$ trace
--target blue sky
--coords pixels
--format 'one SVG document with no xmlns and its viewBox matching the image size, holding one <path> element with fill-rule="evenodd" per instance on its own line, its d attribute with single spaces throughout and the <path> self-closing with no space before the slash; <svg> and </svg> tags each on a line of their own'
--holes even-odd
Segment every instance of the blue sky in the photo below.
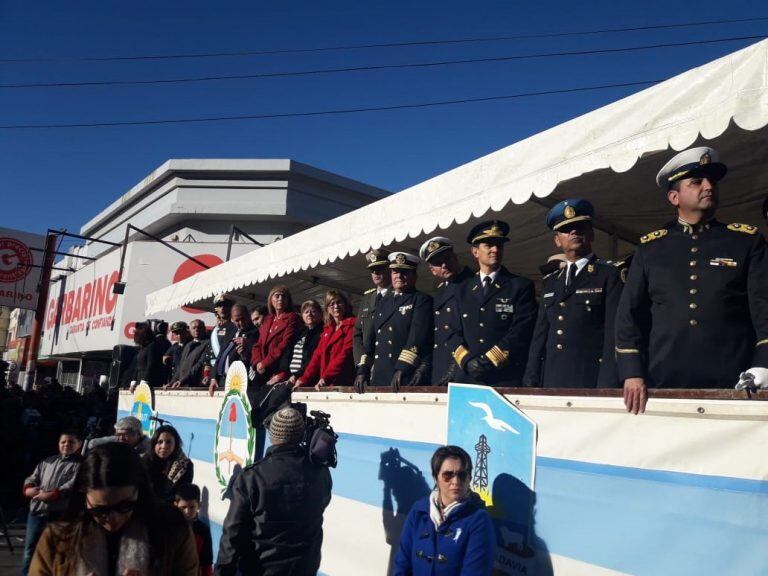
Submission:
<svg viewBox="0 0 768 576">
<path fill-rule="evenodd" d="M 421 109 L 318 117 L 194 124 L 43 130 L 0 130 L 0 187 L 4 206 L 0 226 L 43 232 L 47 227 L 76 229 L 169 158 L 291 158 L 395 191 L 402 189 L 641 89 L 614 88 L 599 91 Z M 756 3 L 737 0 L 725 4 L 704 0 L 693 2 L 490 2 L 344 2 L 54 1 L 0 0 L 0 59 L 20 59 L 220 52 L 314 47 L 559 32 L 765 16 L 755 10 Z M 637 52 L 410 69 L 187 84 L 16 89 L 0 89 L 0 125 L 113 121 L 273 113 L 376 106 L 467 98 L 666 78 L 754 42 L 736 42 Z M 0 64 L 0 84 L 155 78 L 242 74 L 579 50 L 766 34 L 768 21 L 681 29 L 467 44 L 206 59 L 105 62 L 66 61 Z"/>
</svg>

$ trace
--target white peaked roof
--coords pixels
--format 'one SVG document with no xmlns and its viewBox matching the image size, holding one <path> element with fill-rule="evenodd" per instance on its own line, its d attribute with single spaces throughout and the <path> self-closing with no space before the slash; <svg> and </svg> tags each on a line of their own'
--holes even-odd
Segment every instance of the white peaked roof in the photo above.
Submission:
<svg viewBox="0 0 768 576">
<path fill-rule="evenodd" d="M 361 254 L 373 247 L 399 247 L 415 250 L 431 235 L 447 235 L 457 243 L 457 251 L 467 263 L 465 237 L 469 228 L 485 218 L 505 219 L 512 226 L 504 263 L 516 273 L 538 278 L 538 268 L 555 249 L 543 221 L 547 210 L 559 200 L 575 197 L 587 198 L 596 206 L 598 232 L 594 251 L 606 259 L 630 253 L 638 236 L 658 228 L 674 216 L 663 192 L 655 187 L 655 173 L 677 151 L 706 142 L 720 152 L 721 160 L 729 165 L 729 173 L 721 186 L 720 220 L 762 224 L 760 206 L 768 188 L 768 39 L 760 42 L 466 164 L 369 205 L 286 238 L 147 296 L 147 313 L 152 315 L 193 303 L 209 305 L 214 294 L 229 293 L 250 300 L 262 300 L 277 279 L 294 289 L 294 298 L 321 293 L 326 287 L 339 287 L 358 294 L 370 285 Z M 427 289 L 434 283 L 422 269 L 420 286 Z"/>
</svg>

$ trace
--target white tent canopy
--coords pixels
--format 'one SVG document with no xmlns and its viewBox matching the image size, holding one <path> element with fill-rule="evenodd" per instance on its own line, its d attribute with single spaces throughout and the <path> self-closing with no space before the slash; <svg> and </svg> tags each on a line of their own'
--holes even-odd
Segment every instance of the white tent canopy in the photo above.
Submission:
<svg viewBox="0 0 768 576">
<path fill-rule="evenodd" d="M 655 173 L 675 151 L 705 143 L 717 148 L 730 170 L 721 187 L 720 221 L 762 224 L 760 204 L 768 191 L 768 39 L 687 72 L 655 86 L 543 132 L 357 210 L 291 236 L 146 296 L 148 316 L 192 304 L 210 308 L 213 296 L 224 292 L 246 301 L 263 301 L 271 283 L 287 283 L 297 299 L 321 294 L 327 287 L 338 287 L 358 294 L 371 285 L 360 254 L 377 247 L 402 247 L 415 251 L 429 235 L 446 235 L 463 247 L 468 229 L 486 217 L 507 220 L 512 228 L 504 262 L 514 272 L 536 278 L 539 267 L 555 249 L 543 219 L 548 208 L 564 198 L 580 197 L 590 199 L 598 213 L 595 251 L 605 259 L 631 253 L 636 237 L 661 226 L 673 216 L 664 194 L 655 187 Z M 422 270 L 420 286 L 428 290 L 433 281 Z"/>
</svg>

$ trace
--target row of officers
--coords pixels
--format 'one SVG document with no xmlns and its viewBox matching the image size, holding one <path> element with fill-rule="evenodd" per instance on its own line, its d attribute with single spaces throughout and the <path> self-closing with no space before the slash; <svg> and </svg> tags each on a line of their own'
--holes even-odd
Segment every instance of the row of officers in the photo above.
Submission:
<svg viewBox="0 0 768 576">
<path fill-rule="evenodd" d="M 374 286 L 363 295 L 354 330 L 355 387 L 362 393 L 367 385 L 393 387 L 459 382 L 512 387 L 523 386 L 569 388 L 623 387 L 626 407 L 632 413 L 644 412 L 648 388 L 732 388 L 734 384 L 768 386 L 768 263 L 765 240 L 754 225 L 718 222 L 714 217 L 719 203 L 719 183 L 728 172 L 714 149 L 700 146 L 675 155 L 658 173 L 657 182 L 678 216 L 662 228 L 644 235 L 633 257 L 619 264 L 602 261 L 592 252 L 594 207 L 584 199 L 571 199 L 560 202 L 548 212 L 545 223 L 552 232 L 555 246 L 562 252 L 562 264 L 544 277 L 541 298 L 537 305 L 533 281 L 509 272 L 502 264 L 510 226 L 496 219 L 474 226 L 467 238 L 478 271 L 460 267 L 453 243 L 446 237 L 431 237 L 421 247 L 419 256 L 380 249 L 369 252 L 365 258 Z M 433 297 L 415 289 L 420 259 L 441 282 Z"/>
</svg>

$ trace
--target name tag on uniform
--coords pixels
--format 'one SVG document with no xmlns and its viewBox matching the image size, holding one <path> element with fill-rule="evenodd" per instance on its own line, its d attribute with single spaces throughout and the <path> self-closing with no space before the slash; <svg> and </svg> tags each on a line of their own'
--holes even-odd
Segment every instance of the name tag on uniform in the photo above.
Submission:
<svg viewBox="0 0 768 576">
<path fill-rule="evenodd" d="M 710 265 L 714 266 L 731 267 L 737 267 L 737 263 L 735 260 L 728 258 L 714 258 L 710 260 Z"/>
<path fill-rule="evenodd" d="M 598 288 L 586 288 L 578 289 L 574 292 L 577 294 L 589 294 L 602 293 L 604 288 L 600 287 Z"/>
<path fill-rule="evenodd" d="M 404 305 L 399 307 L 398 309 L 401 314 L 404 315 L 410 310 L 413 308 L 413 304 L 407 304 L 409 305 Z"/>
<path fill-rule="evenodd" d="M 543 296 L 543 298 L 546 298 L 553 297 L 555 293 L 553 292 L 548 292 L 550 293 L 545 293 Z"/>
</svg>

